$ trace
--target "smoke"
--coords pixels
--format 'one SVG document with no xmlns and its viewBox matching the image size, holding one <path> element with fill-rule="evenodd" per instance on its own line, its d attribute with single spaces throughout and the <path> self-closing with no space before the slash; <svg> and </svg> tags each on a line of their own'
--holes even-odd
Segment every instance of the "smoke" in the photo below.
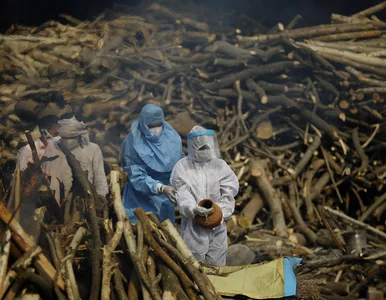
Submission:
<svg viewBox="0 0 386 300">
<path fill-rule="evenodd" d="M 289 1 L 281 0 L 194 0 L 190 1 L 182 0 L 178 1 L 187 3 L 192 2 L 199 4 L 209 5 L 214 9 L 208 19 L 216 20 L 216 9 L 231 12 L 247 15 L 256 20 L 264 20 L 265 25 L 273 25 L 281 21 L 285 26 L 297 13 L 303 16 L 302 25 L 313 25 L 327 22 L 332 12 L 345 15 L 349 15 L 382 2 L 382 0 L 310 0 L 293 0 Z M 50 19 L 58 19 L 59 13 L 67 13 L 82 20 L 87 19 L 91 19 L 100 13 L 105 9 L 111 7 L 114 3 L 128 5 L 133 7 L 140 6 L 145 6 L 152 2 L 161 2 L 163 1 L 139 0 L 60 0 L 56 1 L 48 0 L 38 0 L 34 1 L 24 0 L 2 0 L 0 3 L 0 31 L 4 31 L 9 28 L 12 24 L 17 23 L 28 25 L 38 25 Z M 381 18 L 385 16 L 385 12 L 378 14 Z M 222 20 L 222 22 L 227 22 L 227 20 Z"/>
</svg>

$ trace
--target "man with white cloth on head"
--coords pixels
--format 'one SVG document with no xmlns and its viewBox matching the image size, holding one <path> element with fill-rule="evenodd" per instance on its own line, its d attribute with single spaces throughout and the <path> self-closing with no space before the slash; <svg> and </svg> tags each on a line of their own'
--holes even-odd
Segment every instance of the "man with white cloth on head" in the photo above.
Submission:
<svg viewBox="0 0 386 300">
<path fill-rule="evenodd" d="M 226 265 L 226 259 L 228 246 L 227 241 L 227 229 L 224 221 L 230 217 L 234 211 L 235 205 L 235 197 L 238 193 L 239 185 L 238 179 L 232 170 L 225 161 L 220 158 L 219 148 L 215 134 L 213 130 L 207 130 L 200 126 L 195 126 L 188 135 L 188 156 L 180 160 L 173 169 L 170 182 L 176 190 L 176 199 L 182 216 L 181 225 L 181 236 L 195 257 L 198 261 L 220 266 Z M 207 216 L 212 212 L 213 208 L 208 209 L 197 205 L 201 199 L 210 199 L 216 203 L 222 211 L 223 219 L 220 225 L 213 229 L 206 229 L 202 227 L 194 221 L 194 216 Z"/>
<path fill-rule="evenodd" d="M 83 122 L 80 122 L 74 118 L 61 120 L 58 123 L 58 131 L 62 141 L 68 148 L 79 162 L 83 170 L 88 172 L 88 180 L 95 186 L 97 194 L 102 196 L 106 196 L 108 192 L 108 186 L 106 176 L 104 171 L 103 158 L 101 150 L 97 144 L 90 142 L 88 132 Z M 44 172 L 51 177 L 51 182 L 50 186 L 51 190 L 55 191 L 55 197 L 59 204 L 60 202 L 60 181 L 64 186 L 64 199 L 66 199 L 72 186 L 73 177 L 71 169 L 68 164 L 65 156 L 58 146 L 58 142 L 56 142 L 55 147 L 46 153 L 47 158 L 58 155 L 58 158 L 52 161 L 44 163 L 42 167 Z"/>
</svg>

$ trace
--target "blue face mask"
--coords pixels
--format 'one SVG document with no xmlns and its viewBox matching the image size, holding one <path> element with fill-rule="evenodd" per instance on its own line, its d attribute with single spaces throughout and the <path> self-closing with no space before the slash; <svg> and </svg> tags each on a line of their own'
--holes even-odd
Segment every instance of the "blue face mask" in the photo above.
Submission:
<svg viewBox="0 0 386 300">
<path fill-rule="evenodd" d="M 159 126 L 157 127 L 149 128 L 150 133 L 154 136 L 158 136 L 162 133 L 163 127 L 164 126 Z"/>
</svg>

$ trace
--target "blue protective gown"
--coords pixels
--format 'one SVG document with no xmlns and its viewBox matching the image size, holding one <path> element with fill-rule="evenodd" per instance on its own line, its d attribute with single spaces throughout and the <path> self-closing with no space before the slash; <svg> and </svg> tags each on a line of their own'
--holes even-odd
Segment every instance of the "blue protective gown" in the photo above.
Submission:
<svg viewBox="0 0 386 300">
<path fill-rule="evenodd" d="M 138 221 L 134 213 L 136 208 L 141 207 L 147 212 L 153 212 L 161 222 L 169 218 L 173 224 L 175 219 L 174 205 L 167 197 L 157 192 L 157 184 L 170 185 L 170 178 L 171 172 L 174 166 L 184 155 L 182 151 L 182 144 L 181 139 L 177 132 L 165 121 L 162 109 L 155 105 L 149 104 L 143 107 L 139 120 L 133 122 L 130 132 L 122 143 L 121 152 L 121 164 L 125 172 L 128 172 L 128 181 L 125 186 L 123 194 L 123 203 L 127 214 L 132 224 Z M 158 136 L 152 136 L 147 126 L 155 122 L 162 122 L 163 126 L 163 132 Z"/>
</svg>

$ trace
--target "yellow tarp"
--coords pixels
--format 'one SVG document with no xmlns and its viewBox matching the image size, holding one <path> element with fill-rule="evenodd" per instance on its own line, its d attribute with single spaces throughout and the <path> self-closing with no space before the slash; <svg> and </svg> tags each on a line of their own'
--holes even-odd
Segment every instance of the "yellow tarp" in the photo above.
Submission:
<svg viewBox="0 0 386 300">
<path fill-rule="evenodd" d="M 284 280 L 284 271 L 283 258 L 281 258 L 267 263 L 254 265 L 231 267 L 205 267 L 204 269 L 210 279 L 219 293 L 225 296 L 244 295 L 250 298 L 260 299 L 273 298 L 283 298 L 285 293 Z"/>
</svg>

